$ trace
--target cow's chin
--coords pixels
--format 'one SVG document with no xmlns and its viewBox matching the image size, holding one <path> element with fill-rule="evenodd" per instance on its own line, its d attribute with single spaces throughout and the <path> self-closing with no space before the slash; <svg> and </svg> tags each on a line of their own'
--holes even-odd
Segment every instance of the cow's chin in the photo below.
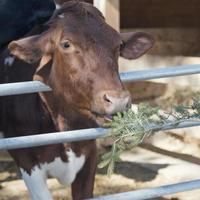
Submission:
<svg viewBox="0 0 200 200">
<path fill-rule="evenodd" d="M 105 127 L 106 121 L 104 117 L 96 116 L 95 119 L 96 122 L 99 127 Z"/>
</svg>

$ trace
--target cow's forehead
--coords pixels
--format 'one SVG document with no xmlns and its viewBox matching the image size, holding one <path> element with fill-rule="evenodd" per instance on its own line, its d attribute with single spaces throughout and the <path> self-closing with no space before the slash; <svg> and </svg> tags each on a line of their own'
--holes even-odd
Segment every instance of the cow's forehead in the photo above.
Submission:
<svg viewBox="0 0 200 200">
<path fill-rule="evenodd" d="M 54 23 L 58 24 L 57 28 L 62 29 L 63 34 L 61 35 L 66 38 L 71 38 L 71 39 L 76 41 L 87 42 L 92 41 L 96 43 L 105 43 L 112 46 L 117 45 L 121 43 L 121 39 L 119 33 L 113 29 L 108 25 L 106 23 L 103 17 L 100 12 L 96 8 L 91 5 L 85 3 L 79 2 L 71 2 L 70 4 L 66 3 L 54 16 L 51 20 Z"/>
</svg>

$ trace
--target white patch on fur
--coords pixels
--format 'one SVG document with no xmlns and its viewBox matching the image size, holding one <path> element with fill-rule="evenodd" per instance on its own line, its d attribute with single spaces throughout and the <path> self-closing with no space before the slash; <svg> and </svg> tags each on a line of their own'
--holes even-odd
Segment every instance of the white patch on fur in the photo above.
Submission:
<svg viewBox="0 0 200 200">
<path fill-rule="evenodd" d="M 56 4 L 56 9 L 60 9 L 62 7 L 60 5 L 56 3 L 55 6 Z"/>
<path fill-rule="evenodd" d="M 5 58 L 4 61 L 4 65 L 7 66 L 12 66 L 13 63 L 15 59 L 15 57 L 11 56 L 9 56 Z"/>
<path fill-rule="evenodd" d="M 30 175 L 25 171 L 22 169 L 20 169 L 22 174 L 22 178 L 23 178 L 26 184 L 30 194 L 32 200 L 52 200 L 52 199 L 51 195 L 48 189 L 46 181 L 48 176 L 49 175 L 55 178 L 57 178 L 60 183 L 66 185 L 70 185 L 75 179 L 77 174 L 83 166 L 85 162 L 85 157 L 86 156 L 82 155 L 79 157 L 76 156 L 74 152 L 70 149 L 70 151 L 67 151 L 68 158 L 68 162 L 63 162 L 60 158 L 56 158 L 53 162 L 49 163 L 41 164 L 39 167 L 37 166 L 33 168 Z"/>
<path fill-rule="evenodd" d="M 59 18 L 64 18 L 64 14 L 59 14 L 61 15 L 58 15 Z"/>
<path fill-rule="evenodd" d="M 21 174 L 22 172 L 22 177 L 28 189 L 31 200 L 53 200 L 53 199 L 51 195 L 49 190 L 48 189 L 46 181 L 47 177 L 47 176 L 44 170 L 40 169 L 37 165 L 32 171 L 31 176 L 25 171 L 24 170 L 20 168 Z"/>
</svg>

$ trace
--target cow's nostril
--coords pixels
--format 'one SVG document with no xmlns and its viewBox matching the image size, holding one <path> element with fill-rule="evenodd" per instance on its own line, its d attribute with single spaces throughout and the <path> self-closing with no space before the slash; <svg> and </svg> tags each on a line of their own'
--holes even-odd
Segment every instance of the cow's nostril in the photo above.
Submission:
<svg viewBox="0 0 200 200">
<path fill-rule="evenodd" d="M 100 109 L 101 108 L 103 113 L 107 115 L 113 115 L 119 112 L 127 111 L 127 110 L 131 108 L 131 98 L 130 94 L 126 91 L 116 90 L 111 90 L 109 91 L 103 91 L 98 94 L 97 95 L 97 99 L 96 103 L 97 109 L 98 111 L 98 105 Z"/>
<path fill-rule="evenodd" d="M 131 108 L 131 99 L 129 99 L 129 101 L 127 103 L 125 109 L 126 107 L 126 111 L 127 110 Z"/>
<path fill-rule="evenodd" d="M 108 96 L 106 94 L 103 96 L 104 100 L 105 101 L 109 103 L 112 103 Z"/>
</svg>

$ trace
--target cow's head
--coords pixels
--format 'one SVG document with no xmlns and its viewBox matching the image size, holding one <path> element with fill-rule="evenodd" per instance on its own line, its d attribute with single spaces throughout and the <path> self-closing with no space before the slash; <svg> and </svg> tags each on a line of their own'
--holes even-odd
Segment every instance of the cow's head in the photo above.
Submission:
<svg viewBox="0 0 200 200">
<path fill-rule="evenodd" d="M 71 1 L 63 5 L 60 9 L 56 11 L 54 15 L 48 24 L 49 26 L 48 30 L 39 35 L 29 37 L 10 43 L 9 48 L 14 55 L 23 60 L 29 63 L 40 62 L 35 74 L 35 79 L 40 80 L 51 86 L 53 90 L 51 93 L 43 93 L 42 95 L 56 121 L 62 120 L 63 124 L 68 123 L 72 126 L 73 123 L 77 124 L 86 123 L 84 119 L 86 118 L 90 120 L 90 125 L 95 126 L 95 124 L 102 124 L 105 116 L 114 114 L 118 112 L 123 111 L 130 107 L 131 103 L 131 97 L 128 91 L 124 89 L 119 77 L 118 66 L 118 59 L 119 55 L 129 59 L 134 59 L 144 54 L 147 50 L 151 48 L 153 44 L 153 40 L 151 36 L 145 33 L 140 32 L 128 34 L 120 34 L 108 25 L 99 11 L 91 5 L 86 3 L 76 2 Z M 59 126 L 62 129 L 66 129 L 65 125 Z"/>
</svg>

